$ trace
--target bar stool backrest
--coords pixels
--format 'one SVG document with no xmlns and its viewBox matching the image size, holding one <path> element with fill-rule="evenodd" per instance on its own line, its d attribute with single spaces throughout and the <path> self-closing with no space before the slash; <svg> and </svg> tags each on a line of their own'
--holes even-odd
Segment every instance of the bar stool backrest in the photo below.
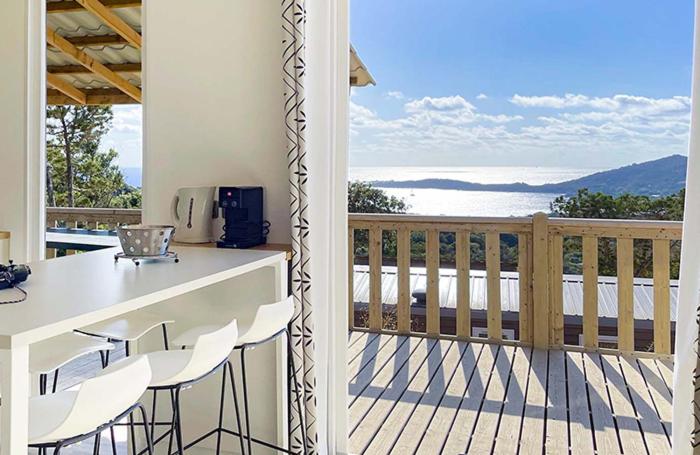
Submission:
<svg viewBox="0 0 700 455">
<path fill-rule="evenodd" d="M 51 439 L 54 434 L 59 438 L 63 438 L 67 435 L 77 436 L 88 432 L 110 421 L 138 402 L 140 398 L 145 392 L 151 380 L 152 373 L 148 360 L 145 356 L 133 356 L 119 363 L 120 367 L 105 373 L 84 381 L 77 392 L 73 405 L 62 423 L 43 439 Z M 71 392 L 59 392 L 59 394 L 68 394 Z"/>
<path fill-rule="evenodd" d="M 239 339 L 237 345 L 262 342 L 270 338 L 282 330 L 284 330 L 291 320 L 294 313 L 294 304 L 293 297 L 289 296 L 286 300 L 271 304 L 259 306 L 253 321 L 250 327 Z"/>
<path fill-rule="evenodd" d="M 236 344 L 238 337 L 238 331 L 237 320 L 235 319 L 228 324 L 220 329 L 206 334 L 200 335 L 194 345 L 192 355 L 188 364 L 177 376 L 183 380 L 190 380 L 198 378 L 208 373 L 221 363 L 228 358 Z"/>
</svg>

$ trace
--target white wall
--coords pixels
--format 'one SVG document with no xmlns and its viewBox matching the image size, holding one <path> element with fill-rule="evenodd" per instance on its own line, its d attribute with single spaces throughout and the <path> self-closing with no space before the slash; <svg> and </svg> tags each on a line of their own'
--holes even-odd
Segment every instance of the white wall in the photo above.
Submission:
<svg viewBox="0 0 700 455">
<path fill-rule="evenodd" d="M 43 1 L 38 0 L 24 1 L 4 1 L 0 7 L 0 60 L 2 64 L 2 83 L 0 87 L 0 230 L 11 231 L 10 257 L 18 261 L 39 259 L 43 254 L 43 167 L 44 117 L 42 105 L 44 89 L 44 36 Z"/>
<path fill-rule="evenodd" d="M 208 0 L 200 6 L 188 0 L 148 0 L 144 5 L 144 178 L 144 219 L 149 223 L 170 222 L 169 209 L 171 199 L 178 187 L 206 185 L 261 185 L 266 191 L 266 217 L 272 224 L 269 243 L 290 243 L 289 191 L 285 146 L 281 66 L 281 14 L 279 2 L 252 0 Z"/>
</svg>

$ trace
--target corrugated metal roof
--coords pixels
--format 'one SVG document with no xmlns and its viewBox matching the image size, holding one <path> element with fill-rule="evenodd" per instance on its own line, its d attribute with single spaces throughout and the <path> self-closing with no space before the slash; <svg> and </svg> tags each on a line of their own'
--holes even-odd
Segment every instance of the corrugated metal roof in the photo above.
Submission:
<svg viewBox="0 0 700 455">
<path fill-rule="evenodd" d="M 564 315 L 583 316 L 583 278 L 579 275 L 564 275 L 563 290 Z M 634 315 L 636 320 L 653 320 L 653 279 L 634 278 Z M 617 318 L 617 281 L 615 277 L 598 277 L 598 301 L 600 317 Z M 519 312 L 519 277 L 517 272 L 501 272 L 501 299 L 503 311 Z M 440 269 L 439 296 L 440 306 L 446 308 L 456 308 L 456 271 L 452 269 Z M 486 271 L 470 270 L 470 296 L 471 308 L 475 310 L 486 310 Z M 382 300 L 384 304 L 395 305 L 397 301 L 397 267 L 385 266 L 382 269 Z M 354 270 L 354 301 L 360 303 L 369 303 L 369 266 L 355 265 Z M 426 268 L 412 267 L 410 277 L 410 291 L 426 288 Z M 675 320 L 678 292 L 678 281 L 672 280 L 670 284 L 671 300 L 671 319 Z"/>
<path fill-rule="evenodd" d="M 74 11 L 47 14 L 47 25 L 63 37 L 72 38 L 91 36 L 115 35 L 117 33 L 86 9 Z M 127 43 L 123 44 L 95 45 L 81 47 L 88 55 L 100 63 L 106 64 L 141 63 L 141 51 Z M 71 73 L 58 76 L 80 89 L 91 89 L 109 88 L 113 86 L 97 75 L 90 73 Z M 141 28 L 141 8 L 137 7 L 129 8 L 115 8 L 110 10 L 140 34 Z M 47 45 L 47 65 L 56 66 L 75 65 L 77 62 L 57 49 Z M 137 72 L 119 72 L 121 76 L 137 87 L 141 87 L 141 75 Z"/>
</svg>

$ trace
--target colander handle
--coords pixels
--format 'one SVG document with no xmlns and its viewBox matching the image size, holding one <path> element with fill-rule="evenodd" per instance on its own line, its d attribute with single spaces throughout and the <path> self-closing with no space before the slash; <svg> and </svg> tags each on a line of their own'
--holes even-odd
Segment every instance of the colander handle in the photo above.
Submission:
<svg viewBox="0 0 700 455">
<path fill-rule="evenodd" d="M 171 205 L 171 217 L 173 221 L 176 225 L 179 223 L 180 219 L 177 212 L 177 206 L 179 202 L 179 196 L 175 195 L 172 200 Z"/>
</svg>

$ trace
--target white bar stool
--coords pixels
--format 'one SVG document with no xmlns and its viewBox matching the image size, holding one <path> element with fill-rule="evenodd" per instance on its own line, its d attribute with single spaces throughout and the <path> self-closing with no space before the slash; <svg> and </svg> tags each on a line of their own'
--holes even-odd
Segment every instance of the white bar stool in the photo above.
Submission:
<svg viewBox="0 0 700 455">
<path fill-rule="evenodd" d="M 185 450 L 213 435 L 217 434 L 217 455 L 221 450 L 221 440 L 224 432 L 239 437 L 242 453 L 245 453 L 244 444 L 232 366 L 229 359 L 238 338 L 237 322 L 234 318 L 230 323 L 211 332 L 199 334 L 195 340 L 192 349 L 156 351 L 144 354 L 151 366 L 153 373 L 148 389 L 154 391 L 154 398 L 153 415 L 156 409 L 155 403 L 157 391 L 170 391 L 173 414 L 169 430 L 154 440 L 154 446 L 169 435 L 168 455 L 172 453 L 173 435 L 177 446 L 176 453 L 183 454 Z M 180 394 L 182 390 L 217 372 L 219 369 L 223 369 L 218 423 L 218 427 L 186 445 L 183 444 L 181 426 Z M 230 379 L 238 429 L 237 433 L 223 427 L 227 374 Z M 155 415 L 151 416 L 151 433 L 154 434 L 154 427 L 157 423 Z M 107 372 L 122 362 L 118 362 L 106 368 Z"/>
<path fill-rule="evenodd" d="M 124 342 L 126 356 L 129 357 L 131 353 L 131 344 L 144 336 L 156 328 L 161 327 L 162 331 L 163 341 L 165 350 L 169 349 L 167 329 L 167 324 L 173 323 L 174 321 L 155 312 L 144 310 L 138 310 L 133 312 L 84 327 L 76 330 L 76 332 L 103 338 L 111 342 Z M 132 452 L 135 453 L 136 443 L 133 422 L 133 418 L 130 414 L 129 421 L 130 428 Z M 105 357 L 104 367 L 109 364 L 109 351 Z"/>
<path fill-rule="evenodd" d="M 30 345 L 29 356 L 29 369 L 31 373 L 39 376 L 39 389 L 41 396 L 47 393 L 48 374 L 54 372 L 52 388 L 54 394 L 57 390 L 57 385 L 60 368 L 75 359 L 95 353 L 100 353 L 103 369 L 106 358 L 105 353 L 115 349 L 114 345 L 102 339 L 74 333 L 67 333 L 44 341 Z"/>
<path fill-rule="evenodd" d="M 297 408 L 301 420 L 302 442 L 301 452 L 306 453 L 306 439 L 300 390 L 296 375 L 296 370 L 293 357 L 291 339 L 288 328 L 294 313 L 294 306 L 293 297 L 289 296 L 286 300 L 271 304 L 259 306 L 252 322 L 249 326 L 241 330 L 242 335 L 238 338 L 234 350 L 240 350 L 241 356 L 241 373 L 243 389 L 244 408 L 248 453 L 252 455 L 252 442 L 286 453 L 298 453 L 292 450 L 290 440 L 288 448 L 283 448 L 269 442 L 258 439 L 251 436 L 249 417 L 247 382 L 245 364 L 245 353 L 247 349 L 275 340 L 282 335 L 286 335 L 288 351 L 288 365 L 289 379 L 293 382 Z M 191 346 L 203 332 L 210 331 L 214 325 L 196 327 L 184 332 L 173 340 L 173 346 Z"/>
<path fill-rule="evenodd" d="M 29 407 L 29 447 L 38 449 L 42 452 L 53 448 L 53 454 L 58 455 L 65 447 L 98 435 L 104 430 L 112 427 L 121 419 L 139 409 L 144 421 L 144 430 L 149 454 L 153 453 L 152 439 L 149 433 L 145 408 L 138 401 L 145 391 L 151 379 L 151 369 L 145 356 L 137 356 L 120 363 L 119 367 L 82 382 L 78 391 L 64 391 L 30 398 Z"/>
<path fill-rule="evenodd" d="M 139 310 L 131 313 L 84 327 L 77 330 L 77 332 L 98 337 L 104 338 L 112 342 L 125 342 L 126 357 L 130 355 L 130 345 L 141 338 L 152 330 L 156 329 L 160 326 L 162 329 L 164 346 L 166 350 L 170 347 L 168 345 L 167 324 L 173 323 L 173 320 L 156 313 L 144 310 Z M 105 363 L 109 363 L 108 355 Z"/>
</svg>

